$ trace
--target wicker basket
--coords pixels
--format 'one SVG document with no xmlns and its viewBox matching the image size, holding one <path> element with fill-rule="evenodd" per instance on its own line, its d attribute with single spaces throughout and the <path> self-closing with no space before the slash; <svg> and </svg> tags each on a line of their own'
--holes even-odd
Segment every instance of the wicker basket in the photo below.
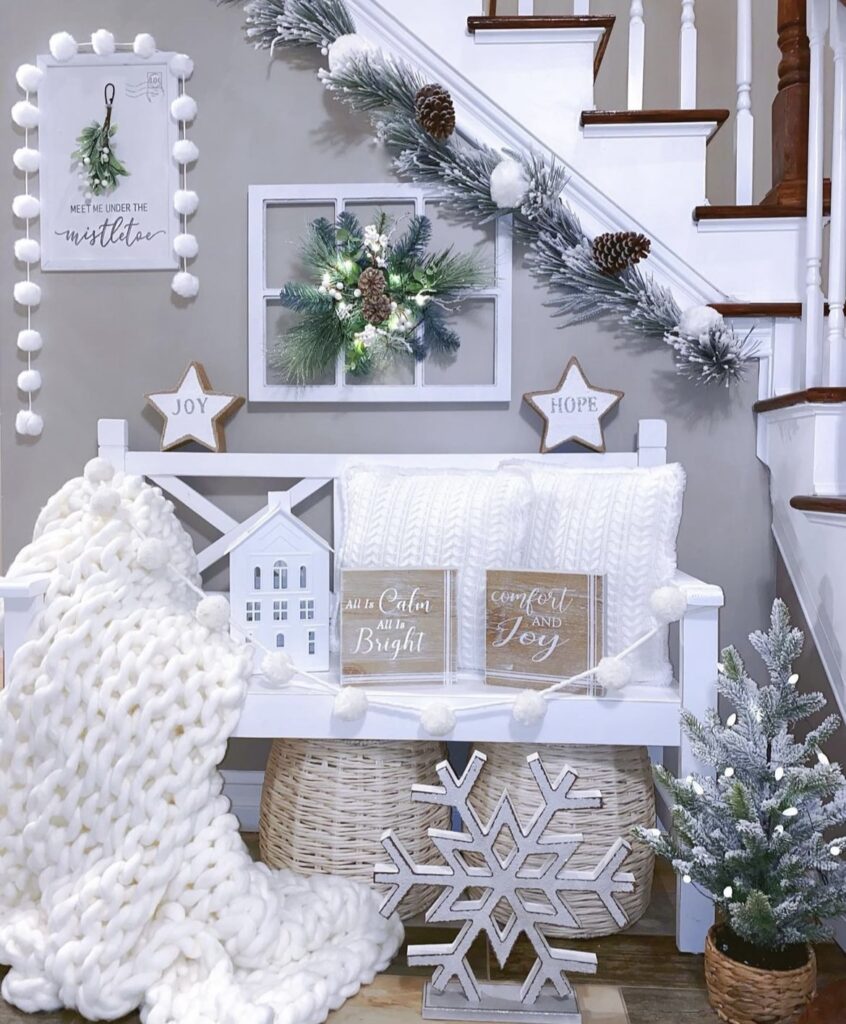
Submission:
<svg viewBox="0 0 846 1024">
<path fill-rule="evenodd" d="M 387 859 L 379 839 L 386 829 L 393 828 L 416 862 L 440 861 L 426 833 L 429 827 L 450 828 L 450 808 L 411 802 L 411 788 L 414 783 L 436 783 L 435 766 L 446 757 L 446 746 L 438 742 L 385 742 L 350 740 L 275 740 L 272 745 L 265 773 L 260 812 L 260 851 L 262 860 L 271 867 L 289 869 L 302 874 L 327 873 L 372 883 L 374 865 Z M 415 887 L 399 909 L 403 918 L 412 917 L 432 903 L 432 888 Z"/>
<path fill-rule="evenodd" d="M 783 971 L 758 969 L 735 961 L 720 951 L 715 944 L 713 927 L 707 936 L 705 956 L 705 973 L 710 1002 L 720 1019 L 728 1024 L 795 1024 L 814 995 L 816 987 L 816 959 L 813 949 L 809 949 L 809 959 L 806 965 L 798 969 Z"/>
<path fill-rule="evenodd" d="M 586 838 L 569 862 L 569 867 L 585 869 L 594 868 L 618 837 L 629 839 L 632 826 L 654 827 L 655 821 L 655 798 L 649 759 L 645 747 L 547 745 L 539 749 L 548 774 L 554 779 L 567 764 L 580 775 L 575 789 L 600 789 L 604 806 L 599 810 L 559 811 L 550 825 L 551 832 L 581 832 Z M 488 819 L 504 789 L 508 789 L 518 817 L 525 826 L 539 805 L 540 797 L 526 762 L 527 756 L 538 750 L 537 746 L 510 744 L 481 745 L 477 746 L 488 756 L 488 763 L 475 787 L 471 800 L 483 821 Z M 593 893 L 573 893 L 567 895 L 567 902 L 579 924 L 578 928 L 549 928 L 549 935 L 587 938 L 617 933 L 621 929 Z M 636 843 L 622 868 L 635 875 L 635 892 L 617 897 L 631 925 L 641 917 L 650 903 L 655 854 L 642 843 Z M 504 910 L 500 923 L 504 924 L 508 915 Z M 502 850 L 507 853 L 507 838 Z"/>
</svg>

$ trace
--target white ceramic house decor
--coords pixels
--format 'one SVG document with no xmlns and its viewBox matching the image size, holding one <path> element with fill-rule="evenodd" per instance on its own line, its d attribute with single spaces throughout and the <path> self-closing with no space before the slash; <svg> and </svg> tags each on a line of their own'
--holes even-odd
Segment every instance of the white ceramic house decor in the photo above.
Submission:
<svg viewBox="0 0 846 1024">
<path fill-rule="evenodd" d="M 229 543 L 230 597 L 233 632 L 256 641 L 257 662 L 269 651 L 282 650 L 298 665 L 311 672 L 328 671 L 329 664 L 330 545 L 291 512 L 290 497 L 284 492 L 271 492 L 266 511 L 256 522 L 245 522 L 243 531 L 232 536 Z"/>
</svg>

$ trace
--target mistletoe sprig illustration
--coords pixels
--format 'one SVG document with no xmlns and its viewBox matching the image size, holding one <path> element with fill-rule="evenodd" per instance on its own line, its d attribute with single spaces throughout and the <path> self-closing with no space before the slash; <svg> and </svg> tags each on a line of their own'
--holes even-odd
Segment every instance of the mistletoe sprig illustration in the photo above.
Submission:
<svg viewBox="0 0 846 1024">
<path fill-rule="evenodd" d="M 109 82 L 104 89 L 104 96 L 106 109 L 105 118 L 102 124 L 95 120 L 83 129 L 77 140 L 78 147 L 71 156 L 75 162 L 83 167 L 88 188 L 96 197 L 112 191 L 118 187 L 120 176 L 129 176 L 129 172 L 114 152 L 113 137 L 117 131 L 117 125 L 112 124 L 112 115 L 115 96 L 115 86 Z"/>
</svg>

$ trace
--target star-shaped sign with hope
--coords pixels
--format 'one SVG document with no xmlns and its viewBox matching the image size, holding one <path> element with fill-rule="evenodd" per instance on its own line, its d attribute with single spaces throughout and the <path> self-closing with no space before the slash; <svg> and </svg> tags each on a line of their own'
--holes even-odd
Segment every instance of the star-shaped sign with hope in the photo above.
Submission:
<svg viewBox="0 0 846 1024">
<path fill-rule="evenodd" d="M 593 387 L 587 379 L 577 359 L 573 357 L 569 362 L 557 387 L 549 391 L 530 392 L 524 395 L 524 400 L 542 416 L 545 422 L 541 446 L 541 453 L 548 453 L 570 440 L 597 452 L 605 452 L 605 443 L 602 420 L 624 397 L 623 391 Z"/>
<path fill-rule="evenodd" d="M 212 390 L 209 379 L 201 362 L 191 362 L 186 370 L 176 390 L 146 395 L 148 401 L 165 419 L 161 440 L 161 451 L 167 451 L 192 441 L 214 452 L 226 451 L 222 421 L 237 410 L 245 401 L 241 396 L 218 393 Z"/>
</svg>

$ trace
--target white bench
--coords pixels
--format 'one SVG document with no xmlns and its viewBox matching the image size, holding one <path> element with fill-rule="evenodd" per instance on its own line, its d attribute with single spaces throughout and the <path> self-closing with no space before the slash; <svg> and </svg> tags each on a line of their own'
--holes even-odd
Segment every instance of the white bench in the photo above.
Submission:
<svg viewBox="0 0 846 1024">
<path fill-rule="evenodd" d="M 473 714 L 473 701 L 485 702 L 484 679 L 463 673 L 451 687 L 420 686 L 378 691 L 400 707 L 370 706 L 362 722 L 345 723 L 332 714 L 332 693 L 269 690 L 258 676 L 254 679 L 235 735 L 247 738 L 315 738 L 424 739 L 417 711 L 434 696 L 470 709 L 459 716 L 450 740 L 463 741 L 643 745 L 652 748 L 653 759 L 662 758 L 664 748 L 676 760 L 679 776 L 707 770 L 697 762 L 680 730 L 679 714 L 683 707 L 700 716 L 716 704 L 717 663 L 719 654 L 718 615 L 724 599 L 721 589 L 678 572 L 675 583 L 687 593 L 688 608 L 679 626 L 678 680 L 670 687 L 629 686 L 615 698 L 565 694 L 550 701 L 548 712 L 540 725 L 528 729 L 515 724 L 508 707 L 486 707 Z M 136 452 L 129 449 L 127 421 L 101 419 L 98 432 L 99 454 L 118 470 L 147 478 L 223 535 L 197 555 L 202 572 L 216 564 L 226 553 L 228 532 L 241 525 L 185 481 L 191 478 L 245 478 L 295 482 L 289 491 L 293 510 L 324 488 L 332 488 L 335 537 L 341 532 L 335 491 L 348 463 L 382 463 L 407 467 L 492 469 L 516 454 L 392 454 L 380 455 L 253 453 Z M 666 424 L 659 420 L 642 420 L 639 426 L 637 451 L 631 453 L 520 455 L 549 464 L 579 467 L 626 467 L 663 465 L 666 461 Z M 5 656 L 7 665 L 24 639 L 43 600 L 46 578 L 0 580 L 0 596 L 5 602 Z M 714 912 L 711 903 L 691 886 L 679 886 L 676 931 L 679 950 L 702 953 Z"/>
</svg>

